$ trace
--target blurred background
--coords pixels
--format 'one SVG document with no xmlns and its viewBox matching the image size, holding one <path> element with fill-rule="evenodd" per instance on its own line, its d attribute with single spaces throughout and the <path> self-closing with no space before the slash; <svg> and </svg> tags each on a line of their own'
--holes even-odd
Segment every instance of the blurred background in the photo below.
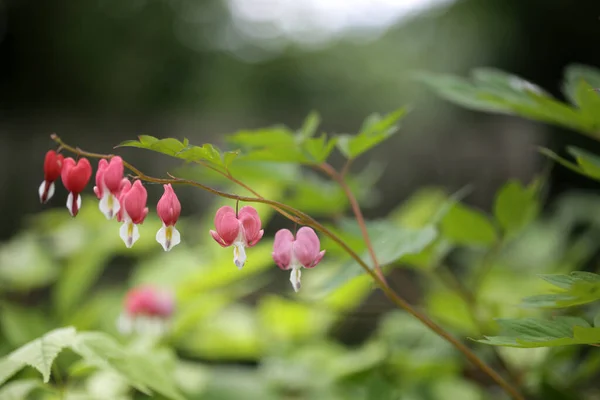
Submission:
<svg viewBox="0 0 600 400">
<path fill-rule="evenodd" d="M 79 226 L 40 210 L 52 207 L 61 215 L 66 214 L 61 194 L 48 206 L 40 206 L 36 190 L 42 179 L 43 155 L 53 145 L 48 136 L 54 131 L 66 142 L 94 152 L 111 153 L 114 145 L 142 134 L 161 137 L 189 138 L 193 144 L 212 143 L 227 149 L 223 134 L 281 124 L 297 129 L 311 110 L 319 111 L 323 122 L 320 130 L 331 133 L 355 133 L 369 113 L 388 113 L 405 104 L 412 108 L 399 133 L 355 163 L 354 171 L 361 171 L 377 161 L 371 201 L 365 201 L 365 215 L 374 218 L 384 217 L 422 187 L 439 186 L 451 192 L 472 183 L 467 203 L 488 211 L 497 190 L 509 177 L 528 182 L 546 163 L 536 151 L 538 144 L 558 148 L 569 143 L 596 150 L 600 147 L 589 140 L 562 129 L 513 117 L 471 112 L 441 100 L 413 78 L 415 72 L 426 71 L 467 75 L 474 67 L 491 66 L 519 75 L 560 98 L 563 69 L 572 62 L 600 67 L 597 39 L 600 34 L 600 5 L 597 0 L 281 0 L 58 0 L 42 2 L 33 0 L 0 0 L 0 169 L 1 240 L 24 236 L 34 226 L 44 234 L 55 224 L 69 228 L 61 232 L 57 258 L 80 254 L 70 262 L 81 263 L 82 251 L 100 240 L 96 231 L 84 240 Z M 153 233 L 147 233 L 147 244 L 140 244 L 134 258 L 149 261 L 137 272 L 119 267 L 133 264 L 120 249 L 119 239 L 98 253 L 97 268 L 68 278 L 75 287 L 81 278 L 96 288 L 101 282 L 143 282 L 145 276 L 164 283 L 170 281 L 157 271 L 166 261 L 147 260 L 146 249 L 153 245 Z M 191 238 L 204 237 L 212 226 L 211 213 L 222 201 L 184 188 L 179 193 Z M 343 343 L 359 342 L 371 332 L 373 321 L 388 304 L 377 295 L 338 331 Z M 181 164 L 141 149 L 118 149 L 119 154 L 150 175 L 159 176 Z M 553 168 L 550 179 L 550 201 L 570 189 L 590 189 L 593 184 L 563 168 Z M 32 297 L 17 295 L 23 305 L 52 295 L 46 285 L 56 280 L 64 263 L 43 267 L 48 275 L 24 289 L 41 290 Z M 225 356 L 208 344 L 195 344 L 183 349 L 192 358 L 231 358 L 236 361 L 255 360 L 256 352 Z M 81 225 L 107 224 L 91 199 Z M 70 315 L 83 293 L 58 299 L 59 314 Z M 188 272 L 199 263 L 191 248 L 175 263 Z M 38 253 L 6 247 L 5 266 L 12 264 L 18 255 Z M 286 274 L 267 292 L 288 291 Z M 163 189 L 149 186 L 151 211 Z M 271 319 L 280 304 L 272 301 L 262 317 Z M 268 228 L 289 227 L 287 221 L 275 219 Z M 194 285 L 182 289 L 183 297 L 191 301 Z M 97 327 L 96 323 L 84 318 L 78 322 L 84 328 Z M 260 261 L 269 267 L 269 249 L 264 250 Z M 224 253 L 211 249 L 229 263 L 229 248 Z M 253 291 L 235 288 L 237 298 Z M 114 294 L 116 310 L 124 288 Z M 341 167 L 343 159 L 335 155 L 331 163 Z M 406 288 L 407 297 L 414 298 L 417 289 Z M 238 319 L 240 333 L 245 331 L 244 318 Z M 35 263 L 45 263 L 43 252 Z"/>
</svg>

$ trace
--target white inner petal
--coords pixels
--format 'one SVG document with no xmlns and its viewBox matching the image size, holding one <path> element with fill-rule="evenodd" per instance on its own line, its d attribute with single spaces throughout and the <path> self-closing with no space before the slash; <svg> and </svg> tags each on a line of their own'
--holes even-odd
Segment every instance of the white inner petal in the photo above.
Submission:
<svg viewBox="0 0 600 400">
<path fill-rule="evenodd" d="M 99 203 L 99 207 L 100 211 L 104 214 L 107 219 L 111 219 L 119 212 L 120 208 L 120 204 L 117 198 L 113 195 L 106 189 L 103 191 L 103 195 Z"/>
<path fill-rule="evenodd" d="M 300 282 L 301 276 L 301 271 L 299 267 L 293 267 L 291 271 L 290 279 L 290 283 L 291 282 L 295 292 L 299 291 L 301 287 L 301 280 Z"/>
<path fill-rule="evenodd" d="M 122 225 L 120 229 L 120 236 L 124 242 L 127 248 L 131 248 L 135 242 L 139 239 L 140 235 L 139 233 L 138 226 L 129 220 L 126 220 Z"/>
<path fill-rule="evenodd" d="M 177 229 L 173 226 L 167 226 L 163 225 L 159 230 L 156 235 L 156 241 L 161 244 L 165 251 L 170 251 L 172 248 L 180 243 L 180 234 Z"/>
<path fill-rule="evenodd" d="M 234 251 L 234 256 L 233 260 L 235 265 L 240 269 L 245 265 L 246 259 L 245 245 L 243 242 L 237 241 L 232 245 L 234 246 L 233 253 Z"/>
<path fill-rule="evenodd" d="M 72 192 L 69 192 L 67 199 L 66 205 L 68 209 L 71 216 L 75 216 L 76 213 L 73 212 L 73 197 L 74 197 Z M 76 203 L 77 207 L 77 213 L 81 208 L 81 196 L 77 194 L 77 199 Z"/>
</svg>

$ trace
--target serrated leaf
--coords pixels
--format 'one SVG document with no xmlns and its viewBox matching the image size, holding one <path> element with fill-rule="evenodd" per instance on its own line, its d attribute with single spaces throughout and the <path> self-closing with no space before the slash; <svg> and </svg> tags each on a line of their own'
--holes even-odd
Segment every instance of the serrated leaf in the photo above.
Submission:
<svg viewBox="0 0 600 400">
<path fill-rule="evenodd" d="M 358 134 L 354 135 L 341 134 L 337 136 L 337 147 L 347 159 L 353 159 L 357 157 L 391 136 L 398 129 L 396 125 L 403 116 L 407 113 L 407 109 L 403 107 L 382 117 L 376 116 L 369 116 L 363 125 L 363 129 Z"/>
<path fill-rule="evenodd" d="M 537 295 L 523 299 L 523 305 L 528 307 L 551 308 L 562 308 L 585 304 L 600 300 L 600 275 L 587 272 L 573 272 L 568 275 L 552 274 L 554 275 L 541 275 L 541 278 L 561 289 L 557 293 Z"/>
<path fill-rule="evenodd" d="M 441 220 L 440 229 L 442 235 L 454 243 L 464 245 L 483 245 L 485 246 L 493 244 L 497 239 L 497 233 L 495 228 L 488 217 L 483 213 L 459 203 L 455 203 Z"/>
<path fill-rule="evenodd" d="M 9 354 L 8 358 L 14 361 L 23 363 L 32 366 L 42 374 L 44 382 L 48 382 L 50 377 L 50 371 L 54 360 L 63 349 L 72 345 L 76 336 L 76 330 L 71 327 L 67 327 L 54 330 L 39 338 L 25 345 Z"/>
<path fill-rule="evenodd" d="M 153 392 L 157 392 L 170 399 L 177 400 L 183 399 L 173 382 L 172 371 L 166 371 L 154 358 L 152 353 L 141 353 L 125 348 L 110 336 L 99 332 L 85 332 L 78 335 L 72 349 L 77 353 L 88 363 L 102 370 L 113 372 L 126 379 L 129 384 L 144 393 L 149 395 Z"/>
<path fill-rule="evenodd" d="M 503 331 L 503 336 L 487 336 L 477 342 L 499 346 L 527 348 L 542 347 L 551 347 L 582 344 L 596 344 L 600 342 L 600 329 L 591 327 L 589 323 L 581 318 L 575 317 L 560 316 L 552 320 L 542 320 L 533 318 L 515 319 L 506 319 L 498 320 L 498 323 Z"/>
<path fill-rule="evenodd" d="M 522 229 L 535 218 L 539 210 L 539 205 L 536 196 L 537 194 L 532 187 L 524 187 L 519 181 L 511 180 L 504 185 L 497 193 L 494 204 L 494 214 L 498 222 L 506 234 L 512 234 Z"/>
<path fill-rule="evenodd" d="M 187 161 L 193 162 L 206 161 L 220 167 L 223 166 L 223 162 L 220 151 L 214 146 L 210 144 L 205 144 L 202 146 L 196 146 L 190 145 L 186 138 L 183 143 L 174 138 L 157 139 L 156 137 L 141 135 L 138 141 L 132 140 L 123 142 L 116 147 L 133 147 L 147 149 Z"/>
<path fill-rule="evenodd" d="M 22 379 L 7 383 L 0 390 L 0 400 L 20 400 L 27 399 L 30 393 L 41 385 L 38 380 L 32 379 Z"/>
</svg>

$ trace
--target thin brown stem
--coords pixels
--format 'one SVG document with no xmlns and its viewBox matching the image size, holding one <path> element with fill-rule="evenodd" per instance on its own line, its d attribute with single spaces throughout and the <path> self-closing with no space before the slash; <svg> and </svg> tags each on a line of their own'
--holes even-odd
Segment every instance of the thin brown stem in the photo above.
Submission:
<svg viewBox="0 0 600 400">
<path fill-rule="evenodd" d="M 373 263 L 373 267 L 382 282 L 387 286 L 387 281 L 379 263 L 367 229 L 365 220 L 357 200 L 350 188 L 347 184 L 343 176 L 336 171 L 332 166 L 326 163 L 324 163 L 319 166 L 321 170 L 331 177 L 335 181 L 339 184 L 349 201 L 359 227 Z"/>
<path fill-rule="evenodd" d="M 417 319 L 438 335 L 447 341 L 483 372 L 487 375 L 515 400 L 525 400 L 525 398 L 499 374 L 482 360 L 468 347 L 438 325 L 392 290 L 368 264 L 340 238 L 334 233 L 306 213 L 279 202 L 270 200 L 260 197 L 252 197 L 240 196 L 221 191 L 192 180 L 177 178 L 171 175 L 171 179 L 157 178 L 146 175 L 130 164 L 124 161 L 124 166 L 134 173 L 138 179 L 149 182 L 165 184 L 186 184 L 197 187 L 222 197 L 240 201 L 267 204 L 294 222 L 312 227 L 330 238 L 336 243 L 360 265 L 382 290 L 391 302 Z M 51 137 L 57 144 L 62 145 L 64 149 L 81 156 L 110 159 L 115 156 L 88 152 L 66 144 L 54 133 Z"/>
<path fill-rule="evenodd" d="M 434 277 L 437 276 L 442 283 L 448 288 L 456 293 L 462 299 L 466 306 L 470 317 L 478 331 L 478 334 L 482 335 L 486 333 L 477 308 L 477 303 L 473 293 L 466 287 L 446 265 L 442 264 L 436 270 L 437 274 L 430 274 Z M 513 383 L 519 386 L 521 385 L 521 379 L 506 362 L 496 347 L 490 346 L 493 355 L 496 361 L 504 370 Z"/>
</svg>

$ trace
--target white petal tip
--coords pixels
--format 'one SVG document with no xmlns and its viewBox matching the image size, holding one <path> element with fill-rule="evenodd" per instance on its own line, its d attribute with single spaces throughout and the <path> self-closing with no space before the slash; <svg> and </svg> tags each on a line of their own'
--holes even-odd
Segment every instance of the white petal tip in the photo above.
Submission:
<svg viewBox="0 0 600 400">
<path fill-rule="evenodd" d="M 40 202 L 43 204 L 47 203 L 53 196 L 54 195 L 55 187 L 54 182 L 48 182 L 44 180 L 41 184 L 38 190 L 38 193 L 40 198 Z"/>
<path fill-rule="evenodd" d="M 290 279 L 291 285 L 292 283 L 293 288 L 296 293 L 300 290 L 301 286 L 301 282 L 300 277 L 301 279 L 301 273 L 300 269 L 293 268 L 291 272 Z"/>
<path fill-rule="evenodd" d="M 124 242 L 127 248 L 131 248 L 140 237 L 139 233 L 138 226 L 130 221 L 125 221 L 120 229 L 120 237 Z"/>
<path fill-rule="evenodd" d="M 159 230 L 156 235 L 156 241 L 163 247 L 164 251 L 170 251 L 174 247 L 180 243 L 180 234 L 177 229 L 173 226 L 167 226 L 163 225 Z"/>
<path fill-rule="evenodd" d="M 113 219 L 116 216 L 120 209 L 120 204 L 117 198 L 109 192 L 105 190 L 101 199 L 99 203 L 99 209 L 105 216 L 109 220 Z"/>
<path fill-rule="evenodd" d="M 246 260 L 246 256 L 245 247 L 243 244 L 238 244 L 234 243 L 234 260 L 233 258 L 234 263 L 237 267 L 237 268 L 241 270 L 245 264 Z"/>
<path fill-rule="evenodd" d="M 75 195 L 76 196 L 76 200 L 74 203 L 74 197 L 73 193 L 69 192 L 66 205 L 68 209 L 71 216 L 74 217 L 76 216 L 81 208 L 81 201 L 82 203 L 81 197 L 79 194 Z"/>
</svg>

